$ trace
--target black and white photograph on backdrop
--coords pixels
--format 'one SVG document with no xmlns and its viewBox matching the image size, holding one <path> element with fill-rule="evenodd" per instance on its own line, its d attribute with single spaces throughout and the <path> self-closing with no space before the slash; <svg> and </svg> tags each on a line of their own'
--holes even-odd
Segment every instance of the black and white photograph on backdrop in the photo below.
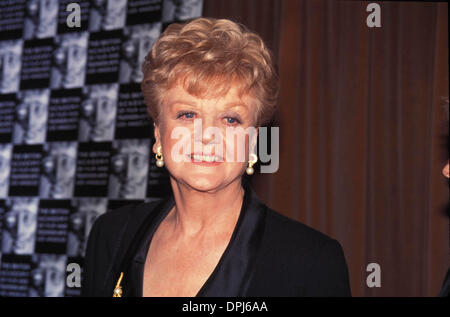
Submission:
<svg viewBox="0 0 450 317">
<path fill-rule="evenodd" d="M 85 72 L 87 60 L 88 38 L 89 34 L 87 31 L 82 33 L 70 33 L 59 35 L 55 38 L 55 47 L 53 53 L 53 65 L 51 75 L 51 81 L 50 86 L 52 89 L 57 88 L 72 88 L 84 86 Z"/>
<path fill-rule="evenodd" d="M 34 253 L 35 239 L 37 229 L 38 207 L 39 202 L 38 198 L 30 197 L 17 197 L 7 199 L 6 206 L 3 217 L 2 249 L 2 253 L 11 254 L 28 254 L 30 255 Z"/>
<path fill-rule="evenodd" d="M 22 57 L 22 50 L 23 40 L 19 39 L 18 40 L 0 41 L 0 93 L 4 94 L 17 92 L 19 88 Z"/>
<path fill-rule="evenodd" d="M 113 141 L 114 137 L 116 118 L 118 99 L 118 83 L 113 83 L 111 84 L 101 84 L 82 87 L 83 95 L 80 112 L 79 129 L 79 133 L 78 140 L 81 142 L 90 142 Z"/>
<path fill-rule="evenodd" d="M 141 66 L 144 59 L 161 32 L 162 25 L 159 21 L 151 24 L 127 26 L 124 30 L 124 38 L 122 48 L 122 55 L 119 78 L 121 83 L 127 83 L 131 82 L 140 83 L 142 80 L 142 75 Z"/>
<path fill-rule="evenodd" d="M 24 39 L 46 38 L 53 37 L 56 35 L 58 20 L 58 16 L 59 0 L 26 0 L 26 11 L 23 35 Z"/>
<path fill-rule="evenodd" d="M 203 0 L 163 0 L 162 20 L 164 23 L 185 21 L 196 17 L 201 16 L 203 3 Z"/>
<path fill-rule="evenodd" d="M 61 297 L 64 295 L 66 263 L 66 257 L 62 255 L 50 254 L 36 254 L 32 256 L 30 278 L 29 297 Z"/>
<path fill-rule="evenodd" d="M 46 141 L 47 124 L 49 99 L 50 89 L 33 89 L 31 90 L 24 90 L 17 93 L 17 103 L 15 115 L 13 142 L 15 144 L 42 144 Z"/>
<path fill-rule="evenodd" d="M 92 225 L 99 216 L 107 211 L 108 200 L 105 198 L 94 198 L 79 198 L 72 201 L 73 208 L 69 219 L 67 241 L 67 255 L 73 257 L 84 257 L 87 240 Z"/>
<path fill-rule="evenodd" d="M 115 199 L 144 199 L 146 195 L 147 185 L 147 178 L 149 162 L 150 145 L 150 141 L 145 139 L 134 139 L 132 140 L 117 140 L 113 142 L 113 150 L 111 158 L 111 167 L 109 183 L 109 197 Z"/>
<path fill-rule="evenodd" d="M 73 197 L 75 171 L 76 166 L 77 144 L 76 142 L 49 142 L 44 145 L 43 153 L 42 166 L 39 194 L 40 198 L 67 199 Z"/>
<path fill-rule="evenodd" d="M 126 19 L 127 7 L 127 0 L 95 0 L 91 2 L 89 25 L 89 31 L 94 32 L 105 30 L 110 30 L 123 28 L 125 24 Z"/>
</svg>

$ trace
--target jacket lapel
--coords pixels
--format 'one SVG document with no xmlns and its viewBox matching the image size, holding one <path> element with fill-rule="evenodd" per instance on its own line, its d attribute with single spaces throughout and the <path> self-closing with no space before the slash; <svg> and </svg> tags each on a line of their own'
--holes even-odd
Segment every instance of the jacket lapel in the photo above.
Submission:
<svg viewBox="0 0 450 317">
<path fill-rule="evenodd" d="M 105 296 L 112 296 L 114 288 L 121 272 L 124 272 L 123 285 L 128 284 L 128 272 L 134 256 L 147 230 L 148 226 L 154 223 L 155 219 L 165 208 L 167 206 L 173 203 L 173 197 L 170 196 L 160 201 L 141 204 L 131 209 L 128 219 L 124 224 L 125 228 L 120 236 L 116 245 L 117 251 L 115 252 L 115 256 L 106 275 L 105 286 Z M 124 296 L 126 296 L 126 289 L 124 286 Z"/>
<path fill-rule="evenodd" d="M 266 208 L 259 200 L 256 194 L 249 185 L 244 185 L 245 193 L 243 202 L 239 218 L 229 243 L 214 271 L 200 290 L 197 295 L 203 297 L 232 297 L 245 296 L 253 275 L 256 258 L 259 251 L 264 231 L 265 223 Z"/>
</svg>

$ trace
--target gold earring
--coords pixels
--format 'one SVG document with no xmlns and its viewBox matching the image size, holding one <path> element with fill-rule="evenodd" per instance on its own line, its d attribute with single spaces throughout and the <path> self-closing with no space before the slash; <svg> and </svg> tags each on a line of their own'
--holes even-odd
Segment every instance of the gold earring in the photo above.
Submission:
<svg viewBox="0 0 450 317">
<path fill-rule="evenodd" d="M 251 158 L 248 163 L 248 168 L 247 166 L 246 172 L 248 175 L 252 175 L 254 172 L 253 165 L 257 162 L 258 158 L 256 154 L 252 153 L 250 155 Z"/>
<path fill-rule="evenodd" d="M 156 155 L 155 153 L 156 163 L 157 167 L 162 167 L 164 166 L 164 162 L 163 157 L 161 150 L 161 146 L 158 146 L 157 151 Z"/>
</svg>

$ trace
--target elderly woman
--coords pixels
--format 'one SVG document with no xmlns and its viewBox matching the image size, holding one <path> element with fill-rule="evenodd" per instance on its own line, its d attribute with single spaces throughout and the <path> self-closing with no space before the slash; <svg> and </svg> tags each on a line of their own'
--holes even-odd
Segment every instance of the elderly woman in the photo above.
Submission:
<svg viewBox="0 0 450 317">
<path fill-rule="evenodd" d="M 257 155 L 246 150 L 244 162 L 234 159 L 238 147 L 225 136 L 230 129 L 260 127 L 272 117 L 276 102 L 278 84 L 270 53 L 259 36 L 231 21 L 222 19 L 200 18 L 184 24 L 171 24 L 154 44 L 143 65 L 144 77 L 142 87 L 149 113 L 154 122 L 155 143 L 153 148 L 157 166 L 168 170 L 173 194 L 161 201 L 123 207 L 100 216 L 92 228 L 87 248 L 83 292 L 86 296 L 350 296 L 347 266 L 341 247 L 338 242 L 298 222 L 289 219 L 266 207 L 243 179 L 243 173 L 252 174 Z M 256 139 L 247 135 L 245 139 L 246 148 L 252 149 Z M 181 141 L 175 135 L 174 131 L 184 131 Z M 197 133 L 196 122 L 201 122 L 202 132 Z M 214 128 L 215 133 L 207 133 L 208 128 Z M 222 145 L 226 155 L 219 150 Z"/>
</svg>

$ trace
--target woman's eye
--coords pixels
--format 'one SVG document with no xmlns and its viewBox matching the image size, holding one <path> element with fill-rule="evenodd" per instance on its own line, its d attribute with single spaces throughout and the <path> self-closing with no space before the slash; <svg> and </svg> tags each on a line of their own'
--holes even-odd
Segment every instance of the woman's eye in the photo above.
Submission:
<svg viewBox="0 0 450 317">
<path fill-rule="evenodd" d="M 226 117 L 226 120 L 227 124 L 236 125 L 236 124 L 240 124 L 240 121 L 238 119 L 231 117 Z"/>
<path fill-rule="evenodd" d="M 182 112 L 184 113 L 180 113 L 177 118 L 191 119 L 193 118 L 195 114 L 192 112 Z"/>
</svg>

